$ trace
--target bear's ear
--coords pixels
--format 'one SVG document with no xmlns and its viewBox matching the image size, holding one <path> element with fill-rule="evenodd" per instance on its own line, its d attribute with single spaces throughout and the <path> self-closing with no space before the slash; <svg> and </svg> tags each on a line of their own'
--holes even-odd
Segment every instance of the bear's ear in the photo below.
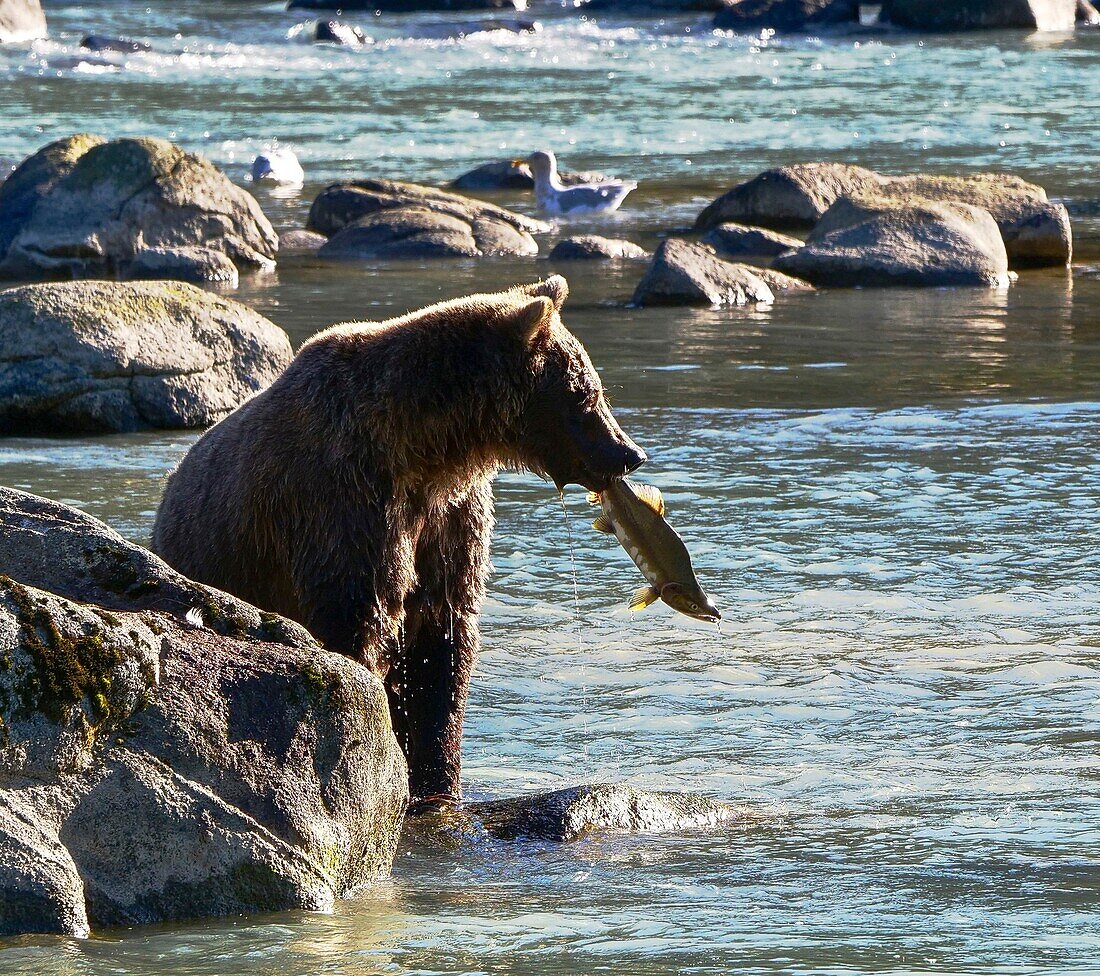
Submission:
<svg viewBox="0 0 1100 976">
<path fill-rule="evenodd" d="M 556 310 L 560 312 L 569 294 L 569 289 L 566 279 L 560 275 L 555 275 L 545 280 L 523 287 L 525 293 L 532 296 L 541 296 L 549 298 L 553 303 Z"/>
<path fill-rule="evenodd" d="M 501 322 L 502 326 L 517 336 L 523 345 L 529 345 L 542 329 L 548 324 L 555 312 L 555 306 L 549 297 L 537 297 L 505 314 Z"/>
</svg>

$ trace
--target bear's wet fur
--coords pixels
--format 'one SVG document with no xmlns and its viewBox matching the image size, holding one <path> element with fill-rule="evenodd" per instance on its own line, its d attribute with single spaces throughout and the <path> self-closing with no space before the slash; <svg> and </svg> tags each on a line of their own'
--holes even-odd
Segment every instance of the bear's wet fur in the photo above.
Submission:
<svg viewBox="0 0 1100 976">
<path fill-rule="evenodd" d="M 348 323 L 325 330 L 308 341 L 278 380 L 210 430 L 192 447 L 168 482 L 154 528 L 153 549 L 182 573 L 303 623 L 328 649 L 358 658 L 386 682 L 395 733 L 408 759 L 412 797 L 460 796 L 461 733 L 469 682 L 479 648 L 478 616 L 485 589 L 494 516 L 491 481 L 500 468 L 526 468 L 551 478 L 560 488 L 575 483 L 597 491 L 646 460 L 612 417 L 597 374 L 580 342 L 563 326 L 559 314 L 569 289 L 557 275 L 541 283 L 441 303 L 382 323 Z"/>
</svg>

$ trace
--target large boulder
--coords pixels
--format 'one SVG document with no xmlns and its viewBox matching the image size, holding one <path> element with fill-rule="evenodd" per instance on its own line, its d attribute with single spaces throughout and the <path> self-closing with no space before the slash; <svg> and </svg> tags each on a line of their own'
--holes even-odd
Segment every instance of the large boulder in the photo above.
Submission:
<svg viewBox="0 0 1100 976">
<path fill-rule="evenodd" d="M 734 0 L 723 7 L 715 16 L 714 25 L 716 29 L 737 31 L 767 28 L 779 31 L 790 31 L 855 22 L 858 18 L 858 0 Z"/>
<path fill-rule="evenodd" d="M 194 610 L 209 631 L 231 637 L 308 649 L 316 643 L 303 626 L 276 615 L 264 612 L 224 592 L 187 579 L 147 549 L 129 542 L 100 521 L 72 507 L 0 485 L 0 574 L 83 604 L 92 604 L 107 610 L 154 611 L 183 615 Z"/>
<path fill-rule="evenodd" d="M 985 173 L 962 177 L 919 175 L 887 177 L 861 167 L 831 163 L 794 164 L 765 172 L 727 191 L 699 214 L 694 228 L 701 233 L 728 221 L 779 229 L 812 227 L 836 201 L 844 197 L 874 195 L 904 199 L 917 195 L 935 201 L 967 203 L 988 210 L 997 222 L 1013 266 L 1065 265 L 1071 258 L 1071 235 L 1068 213 L 1061 204 L 1050 203 L 1043 188 L 1007 174 Z"/>
<path fill-rule="evenodd" d="M 470 226 L 480 219 L 505 224 L 527 235 L 549 231 L 549 225 L 497 206 L 456 194 L 426 186 L 383 179 L 368 179 L 330 185 L 314 199 L 306 228 L 330 237 L 350 224 L 381 211 L 410 208 L 452 217 Z"/>
<path fill-rule="evenodd" d="M 9 549 L 0 552 L 0 728 L 0 933 L 55 932 L 83 937 L 93 927 L 295 908 L 328 911 L 335 899 L 388 875 L 408 794 L 404 762 L 390 726 L 384 688 L 364 667 L 305 641 L 283 644 L 274 629 L 267 642 L 221 635 L 186 613 L 186 602 L 167 611 L 133 607 L 105 609 L 28 585 L 10 575 L 28 568 L 39 579 L 57 572 Z M 6 490 L 0 496 L 0 525 L 23 533 L 56 505 Z M 75 537 L 85 527 L 87 547 L 106 545 L 112 533 L 74 512 L 52 518 Z M 162 566 L 154 575 L 167 578 L 172 571 Z"/>
<path fill-rule="evenodd" d="M 289 339 L 281 329 L 249 308 L 181 282 L 80 282 L 29 285 L 0 292 L 0 432 L 7 435 L 34 432 L 107 432 L 157 428 L 202 428 L 222 418 L 277 377 L 293 357 Z"/>
<path fill-rule="evenodd" d="M 15 197 L 15 212 L 0 196 L 0 228 L 9 239 L 5 254 L 0 254 L 0 277 L 84 277 L 120 274 L 143 248 L 199 246 L 224 252 L 239 268 L 268 269 L 274 266 L 278 237 L 252 196 L 229 181 L 213 164 L 166 141 L 152 138 L 122 139 L 104 143 L 85 137 L 45 157 L 41 151 L 24 164 L 32 171 L 23 179 L 18 169 L 4 186 L 14 181 L 27 188 Z"/>
<path fill-rule="evenodd" d="M 508 841 L 521 838 L 565 842 L 572 841 L 594 832 L 663 833 L 705 830 L 748 820 L 745 810 L 700 795 L 647 791 L 623 785 L 594 784 L 516 798 L 466 804 L 463 811 L 476 817 L 491 835 Z"/>
<path fill-rule="evenodd" d="M 0 0 L 0 43 L 24 42 L 44 38 L 47 34 L 47 24 L 40 0 Z"/>
<path fill-rule="evenodd" d="M 1012 267 L 1062 266 L 1070 262 L 1072 255 L 1072 234 L 1068 211 L 1064 204 L 1050 202 L 1043 188 L 1012 175 L 1000 173 L 982 173 L 969 176 L 938 176 L 921 174 L 886 178 L 877 194 L 903 200 L 911 196 L 946 202 L 958 202 L 982 208 L 992 215 L 998 226 Z"/>
<path fill-rule="evenodd" d="M 26 224 L 37 205 L 61 179 L 68 175 L 79 160 L 88 150 L 105 142 L 102 136 L 81 133 L 52 142 L 22 162 L 0 186 L 0 263 L 6 254 L 13 240 Z"/>
<path fill-rule="evenodd" d="M 954 0 L 947 2 L 940 0 L 885 0 L 882 16 L 897 26 L 926 30 L 960 30 L 1002 28 L 1020 28 L 1043 31 L 1073 31 L 1076 13 L 1077 0 Z"/>
<path fill-rule="evenodd" d="M 381 210 L 352 222 L 334 234 L 317 252 L 318 257 L 339 260 L 428 258 L 464 258 L 497 255 L 534 255 L 538 253 L 538 245 L 529 233 L 491 215 L 474 212 L 467 216 L 459 216 L 422 207 L 409 206 Z"/>
<path fill-rule="evenodd" d="M 774 301 L 774 294 L 766 282 L 750 266 L 723 261 L 707 246 L 676 239 L 667 239 L 661 243 L 633 296 L 632 303 L 639 306 L 662 305 L 726 305 L 769 304 Z"/>
<path fill-rule="evenodd" d="M 1007 254 L 997 226 L 987 211 L 965 204 L 927 201 L 918 197 L 907 199 L 866 197 L 841 199 L 830 208 L 814 228 L 803 247 L 775 258 L 774 269 L 821 286 L 942 286 L 963 285 L 1003 287 L 1009 283 Z"/>
<path fill-rule="evenodd" d="M 696 219 L 695 229 L 701 233 L 721 224 L 731 222 L 777 229 L 812 227 L 838 198 L 877 188 L 883 180 L 875 172 L 861 167 L 835 163 L 804 163 L 769 170 L 728 190 L 704 209 Z"/>
<path fill-rule="evenodd" d="M 649 253 L 638 245 L 623 239 L 612 239 L 594 235 L 582 235 L 562 239 L 554 247 L 548 256 L 552 261 L 591 260 L 643 260 L 650 257 Z"/>
</svg>

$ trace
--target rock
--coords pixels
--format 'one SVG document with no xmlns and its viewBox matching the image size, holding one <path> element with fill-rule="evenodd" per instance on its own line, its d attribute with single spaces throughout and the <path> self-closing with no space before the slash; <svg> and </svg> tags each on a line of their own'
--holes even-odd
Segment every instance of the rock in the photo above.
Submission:
<svg viewBox="0 0 1100 976">
<path fill-rule="evenodd" d="M 726 258 L 759 257 L 773 257 L 786 251 L 800 247 L 803 243 L 799 239 L 762 228 L 728 222 L 717 225 L 702 237 L 702 242 L 713 247 L 720 257 Z"/>
<path fill-rule="evenodd" d="M 594 831 L 642 833 L 664 833 L 711 829 L 744 820 L 746 814 L 733 806 L 698 795 L 646 791 L 620 785 L 597 784 L 570 788 L 518 798 L 466 804 L 463 810 L 479 819 L 490 835 L 507 840 L 522 838 L 552 841 L 572 841 Z"/>
<path fill-rule="evenodd" d="M 705 208 L 696 220 L 695 229 L 702 232 L 729 221 L 775 228 L 812 227 L 835 202 L 845 196 L 877 195 L 905 199 L 915 195 L 943 202 L 959 201 L 988 210 L 998 222 L 1013 266 L 1064 265 L 1071 258 L 1071 234 L 1068 214 L 1062 205 L 1050 203 L 1043 188 L 1007 174 L 986 173 L 960 177 L 945 177 L 920 174 L 896 177 L 882 176 L 861 167 L 827 163 L 813 163 L 788 166 L 768 171 L 728 191 Z"/>
<path fill-rule="evenodd" d="M 315 42 L 320 43 L 330 43 L 345 46 L 362 46 L 368 43 L 368 38 L 358 26 L 346 23 L 336 19 L 328 19 L 326 20 L 318 20 L 315 26 Z"/>
<path fill-rule="evenodd" d="M 133 260 L 126 268 L 126 277 L 133 279 L 161 279 L 185 281 L 199 284 L 216 283 L 235 288 L 239 285 L 239 270 L 223 252 L 200 247 L 182 247 L 178 248 L 147 248 L 137 252 Z"/>
<path fill-rule="evenodd" d="M 941 0 L 884 0 L 883 18 L 898 26 L 926 30 L 958 30 L 1004 28 L 1019 28 L 1042 31 L 1073 31 L 1076 11 L 1076 0 L 954 0 L 946 3 Z"/>
<path fill-rule="evenodd" d="M 521 10 L 526 9 L 526 0 L 289 0 L 287 10 L 338 10 L 346 11 L 365 10 L 385 12 L 412 12 L 470 10 L 493 10 L 498 9 Z"/>
<path fill-rule="evenodd" d="M 658 305 L 726 305 L 771 304 L 775 296 L 765 281 L 749 266 L 722 261 L 707 246 L 669 238 L 661 243 L 633 296 L 632 303 L 639 306 Z"/>
<path fill-rule="evenodd" d="M 335 899 L 388 875 L 408 794 L 404 762 L 390 727 L 385 692 L 379 680 L 354 661 L 327 653 L 307 638 L 297 647 L 226 636 L 182 620 L 183 605 L 166 612 L 131 607 L 117 611 L 79 603 L 1 575 L 0 580 L 0 728 L 0 931 L 87 934 L 90 927 L 289 909 L 330 910 Z M 30 556 L 7 542 L 9 526 L 27 538 L 38 521 L 65 537 L 66 554 L 97 549 L 104 539 L 125 547 L 105 526 L 64 506 L 5 489 L 0 500 L 0 573 L 26 569 L 39 579 L 59 574 L 79 592 L 100 592 L 96 579 L 81 584 L 82 560 L 58 570 L 59 554 L 45 542 Z"/>
<path fill-rule="evenodd" d="M 253 162 L 250 175 L 253 183 L 266 182 L 295 186 L 301 186 L 305 179 L 304 169 L 295 153 L 289 147 L 281 147 L 258 154 Z"/>
<path fill-rule="evenodd" d="M 526 234 L 545 233 L 550 229 L 548 224 L 481 201 L 429 187 L 382 179 L 372 179 L 353 182 L 332 184 L 320 193 L 312 205 L 306 228 L 330 237 L 349 224 L 380 211 L 397 208 L 414 208 L 453 217 L 467 224 L 486 218 L 509 226 Z"/>
<path fill-rule="evenodd" d="M 823 286 L 943 286 L 962 285 L 1005 287 L 1009 282 L 1007 255 L 997 225 L 986 210 L 956 202 L 933 202 L 916 197 L 906 200 L 878 197 L 844 198 L 832 206 L 815 227 L 803 247 L 775 258 L 774 269 Z"/>
<path fill-rule="evenodd" d="M 627 240 L 611 239 L 593 235 L 583 235 L 564 239 L 558 242 L 549 254 L 549 259 L 558 261 L 571 260 L 634 260 L 650 258 L 650 254 L 639 246 Z"/>
<path fill-rule="evenodd" d="M 1100 26 L 1100 11 L 1088 0 L 1077 0 L 1076 18 L 1078 24 L 1089 26 Z"/>
<path fill-rule="evenodd" d="M 216 422 L 275 379 L 292 358 L 290 342 L 282 330 L 247 307 L 183 283 L 88 281 L 24 286 L 0 292 L 0 432 L 6 435 L 34 432 L 105 432 L 160 428 L 195 428 Z"/>
<path fill-rule="evenodd" d="M 326 236 L 309 231 L 299 229 L 286 232 L 279 236 L 279 251 L 280 257 L 295 253 L 307 253 L 316 251 L 325 244 L 327 240 Z"/>
<path fill-rule="evenodd" d="M 0 0 L 0 43 L 20 43 L 47 37 L 47 24 L 40 0 Z"/>
<path fill-rule="evenodd" d="M 483 164 L 457 178 L 450 184 L 452 188 L 465 190 L 534 189 L 534 179 L 528 164 L 522 161 L 502 161 Z M 610 178 L 598 172 L 577 172 L 559 171 L 559 178 L 563 185 L 570 186 L 603 182 Z"/>
<path fill-rule="evenodd" d="M 148 43 L 127 38 L 118 38 L 92 34 L 84 37 L 80 43 L 80 48 L 96 52 L 140 53 L 152 51 L 152 46 Z"/>
<path fill-rule="evenodd" d="M 201 246 L 222 251 L 240 267 L 268 269 L 273 267 L 278 238 L 253 197 L 233 184 L 209 162 L 160 139 L 143 138 L 91 144 L 67 171 L 44 190 L 39 189 L 33 207 L 21 217 L 13 214 L 0 198 L 0 227 L 14 226 L 16 231 L 0 264 L 0 277 L 78 277 L 114 275 L 143 248 Z M 18 170 L 7 182 L 21 178 Z"/>
<path fill-rule="evenodd" d="M 809 27 L 818 27 L 858 22 L 858 0 L 740 0 L 722 8 L 715 16 L 714 25 L 716 29 L 737 31 L 748 29 L 768 28 L 782 32 L 800 30 Z"/>
<path fill-rule="evenodd" d="M 57 837 L 57 821 L 38 797 L 47 791 L 42 786 L 11 790 L 9 777 L 0 776 L 0 936 L 40 933 L 86 938 L 90 933 L 82 882 L 71 856 Z"/>
<path fill-rule="evenodd" d="M 987 210 L 998 224 L 1012 267 L 1062 266 L 1070 262 L 1072 255 L 1072 234 L 1068 212 L 1064 205 L 1050 202 L 1044 189 L 1012 175 L 998 173 L 982 173 L 963 177 L 917 175 L 887 178 L 877 192 L 888 197 L 902 199 L 915 195 L 931 200 L 964 203 Z"/>
<path fill-rule="evenodd" d="M 334 234 L 317 253 L 322 258 L 339 260 L 478 257 L 490 255 L 536 255 L 539 247 L 530 234 L 492 216 L 473 216 L 464 218 L 420 207 L 409 206 L 379 211 L 355 221 Z"/>
<path fill-rule="evenodd" d="M 774 293 L 781 292 L 790 292 L 811 291 L 815 290 L 813 285 L 806 281 L 783 273 L 771 268 L 753 267 L 753 273 L 765 282 Z"/>
<path fill-rule="evenodd" d="M 883 180 L 875 173 L 862 167 L 831 163 L 810 163 L 787 166 L 766 171 L 749 181 L 739 184 L 715 200 L 698 215 L 694 230 L 703 232 L 723 223 L 733 222 L 770 228 L 810 227 L 841 197 L 878 188 Z"/>
<path fill-rule="evenodd" d="M 60 180 L 67 176 L 77 162 L 89 149 L 102 144 L 105 140 L 97 135 L 82 133 L 50 143 L 22 162 L 0 186 L 0 265 L 12 241 L 23 227 L 38 204 Z"/>
<path fill-rule="evenodd" d="M 282 617 L 263 612 L 229 594 L 187 579 L 145 548 L 130 543 L 100 521 L 72 507 L 0 485 L 0 574 L 79 603 L 120 611 L 157 611 L 182 617 L 193 609 L 199 612 L 204 628 L 224 636 L 311 649 L 316 643 L 303 627 Z"/>
</svg>

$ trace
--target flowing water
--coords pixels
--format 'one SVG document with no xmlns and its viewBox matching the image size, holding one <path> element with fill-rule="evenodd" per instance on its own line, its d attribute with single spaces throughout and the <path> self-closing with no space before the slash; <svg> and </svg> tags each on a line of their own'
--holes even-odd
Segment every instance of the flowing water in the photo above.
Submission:
<svg viewBox="0 0 1100 976">
<path fill-rule="evenodd" d="M 786 40 L 713 35 L 697 20 L 591 22 L 554 13 L 538 35 L 415 40 L 447 18 L 359 18 L 376 43 L 358 52 L 308 46 L 297 34 L 306 19 L 271 3 L 157 2 L 50 4 L 51 41 L 0 51 L 0 156 L 15 160 L 70 131 L 164 135 L 207 154 L 241 182 L 254 152 L 275 139 L 295 147 L 311 179 L 301 194 L 258 194 L 280 229 L 301 225 L 311 197 L 329 179 L 367 173 L 441 183 L 479 162 L 551 145 L 572 168 L 601 168 L 643 181 L 620 215 L 595 225 L 651 245 L 658 231 L 685 225 L 715 193 L 767 166 L 799 159 L 840 159 L 894 172 L 1008 169 L 1042 183 L 1072 211 L 1079 255 L 1071 271 L 1025 273 L 1011 290 L 849 291 L 782 297 L 770 310 L 638 310 L 625 307 L 640 269 L 572 267 L 566 320 L 588 345 L 625 427 L 651 454 L 643 477 L 661 487 L 702 579 L 726 614 L 722 635 L 657 606 L 633 618 L 625 608 L 638 574 L 615 542 L 592 531 L 582 492 L 566 495 L 567 523 L 553 488 L 518 474 L 500 478 L 493 575 L 465 738 L 466 792 L 487 798 L 599 779 L 703 792 L 747 805 L 752 825 L 709 835 L 591 839 L 565 846 L 407 838 L 390 882 L 321 916 L 298 914 L 104 932 L 85 942 L 19 939 L 0 949 L 0 973 L 171 973 L 1094 973 L 1100 970 L 1100 248 L 1100 190 L 1096 187 L 1100 36 L 912 36 L 873 32 Z M 297 342 L 333 320 L 383 317 L 445 297 L 532 279 L 550 268 L 536 261 L 328 266 L 302 259 L 244 283 L 236 295 L 284 326 Z M 163 479 L 195 435 L 156 433 L 112 438 L 0 440 L 0 481 L 79 505 L 138 541 L 147 539 Z M 149 38 L 154 54 L 81 56 L 74 45 L 84 31 Z M 526 210 L 524 194 L 496 198 Z"/>
</svg>

